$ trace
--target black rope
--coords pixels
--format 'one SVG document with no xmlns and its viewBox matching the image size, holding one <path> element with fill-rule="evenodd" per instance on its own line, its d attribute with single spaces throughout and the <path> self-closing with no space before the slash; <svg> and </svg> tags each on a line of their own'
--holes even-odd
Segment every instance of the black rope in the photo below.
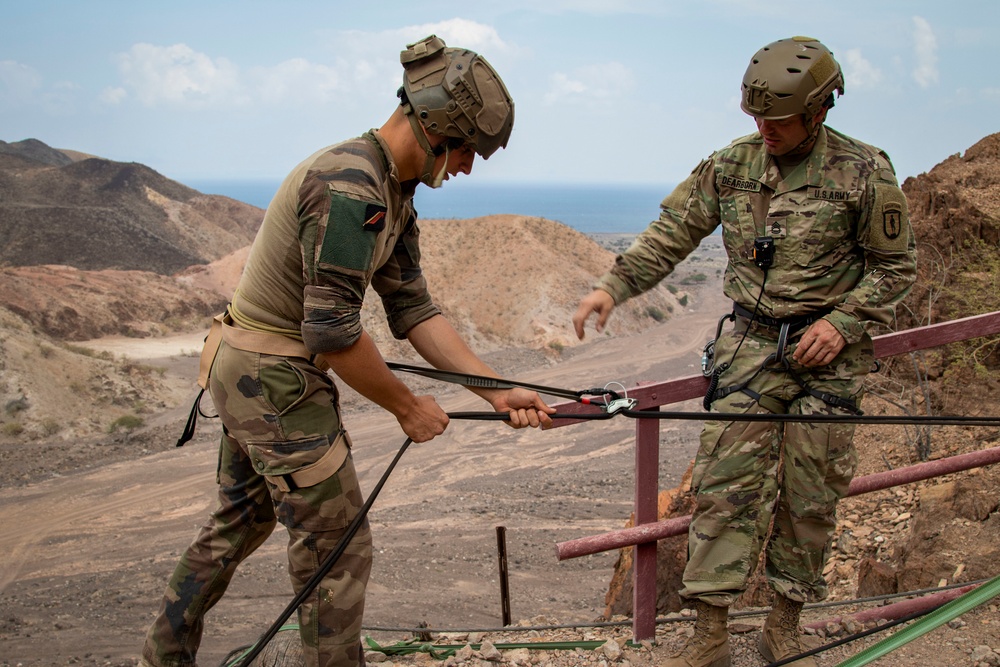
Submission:
<svg viewBox="0 0 1000 667">
<path fill-rule="evenodd" d="M 914 416 L 809 413 L 811 414 L 702 412 L 621 409 L 611 413 L 606 412 L 558 413 L 549 415 L 551 419 L 588 420 L 605 420 L 619 414 L 636 419 L 663 419 L 689 421 L 730 421 L 870 424 L 904 425 L 908 424 L 981 426 L 1000 427 L 1000 416 L 987 416 L 979 417 L 942 415 Z M 420 374 L 432 378 L 465 386 L 483 386 L 508 389 L 516 386 L 558 396 L 573 397 L 580 402 L 595 405 L 602 405 L 585 399 L 585 394 L 595 395 L 606 394 L 615 399 L 620 397 L 615 392 L 605 389 L 595 389 L 580 391 L 536 385 L 509 379 L 492 378 L 388 362 L 390 369 Z M 507 420 L 507 413 L 491 413 L 463 412 L 454 414 L 456 419 Z M 494 384 L 483 385 L 477 384 L 481 379 Z"/>
<path fill-rule="evenodd" d="M 335 547 L 327 556 L 316 571 L 293 598 L 275 621 L 250 650 L 238 663 L 237 667 L 247 667 L 260 653 L 300 605 L 308 598 L 344 552 L 347 546 L 365 520 L 370 509 L 388 478 L 403 454 L 413 441 L 408 436 L 388 466 L 366 501 L 348 527 L 344 535 Z"/>
</svg>

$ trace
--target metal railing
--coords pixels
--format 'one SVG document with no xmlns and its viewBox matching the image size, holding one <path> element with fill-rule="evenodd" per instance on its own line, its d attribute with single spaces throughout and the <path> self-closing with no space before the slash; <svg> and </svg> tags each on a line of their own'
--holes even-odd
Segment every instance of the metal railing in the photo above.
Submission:
<svg viewBox="0 0 1000 667">
<path fill-rule="evenodd" d="M 656 540 L 686 532 L 691 517 L 680 517 L 662 522 L 658 521 L 659 419 L 637 419 L 636 426 L 634 509 L 634 527 L 557 544 L 557 555 L 560 560 L 631 546 L 635 547 L 633 562 L 633 633 L 635 641 L 652 640 L 655 634 L 656 600 Z M 934 347 L 973 338 L 1000 333 L 1000 311 L 874 337 L 874 351 L 877 359 Z M 704 396 L 709 380 L 700 374 L 663 382 L 643 383 L 628 389 L 628 396 L 639 401 L 634 409 L 656 411 L 663 406 Z M 914 481 L 905 476 L 880 474 L 856 479 L 851 486 L 851 495 Z M 1000 461 L 1000 447 L 969 459 L 962 460 L 955 469 L 965 469 Z M 576 403 L 562 403 L 554 406 L 560 414 L 592 412 L 592 408 Z M 925 468 L 916 473 L 921 480 L 955 470 Z M 578 423 L 583 420 L 564 418 L 555 421 L 555 427 Z"/>
</svg>

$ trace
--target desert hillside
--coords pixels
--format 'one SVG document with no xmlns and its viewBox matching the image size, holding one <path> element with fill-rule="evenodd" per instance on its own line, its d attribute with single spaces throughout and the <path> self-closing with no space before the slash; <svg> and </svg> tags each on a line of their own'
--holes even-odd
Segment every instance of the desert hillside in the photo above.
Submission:
<svg viewBox="0 0 1000 667">
<path fill-rule="evenodd" d="M 261 209 L 224 197 L 202 194 L 165 177 L 141 164 L 115 162 L 95 157 L 75 159 L 34 139 L 0 145 L 0 265 L 25 266 L 56 264 L 91 270 L 105 269 L 136 270 L 170 274 L 192 265 L 205 263 L 250 243 L 263 216 Z"/>
</svg>

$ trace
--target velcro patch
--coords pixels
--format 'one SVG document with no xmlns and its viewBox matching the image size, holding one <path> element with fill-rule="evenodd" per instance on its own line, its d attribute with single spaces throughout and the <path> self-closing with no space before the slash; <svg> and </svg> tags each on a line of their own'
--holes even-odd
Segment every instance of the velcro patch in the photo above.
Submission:
<svg viewBox="0 0 1000 667">
<path fill-rule="evenodd" d="M 379 231 L 384 230 L 386 207 L 374 203 L 353 198 L 331 190 L 329 214 L 323 235 L 318 269 L 322 269 L 324 265 L 361 272 L 367 272 L 373 264 L 374 252 Z"/>
</svg>

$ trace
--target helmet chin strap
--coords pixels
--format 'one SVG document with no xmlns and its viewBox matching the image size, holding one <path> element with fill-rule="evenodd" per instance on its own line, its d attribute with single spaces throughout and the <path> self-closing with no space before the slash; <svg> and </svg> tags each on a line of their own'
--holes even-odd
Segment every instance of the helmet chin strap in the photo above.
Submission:
<svg viewBox="0 0 1000 667">
<path fill-rule="evenodd" d="M 808 136 L 799 144 L 787 153 L 787 155 L 797 155 L 805 153 L 811 150 L 817 138 L 822 122 L 814 122 L 813 118 L 807 116 L 806 123 L 812 126 L 808 133 Z"/>
<path fill-rule="evenodd" d="M 416 139 L 423 150 L 426 156 L 419 180 L 432 188 L 439 188 L 443 183 L 447 167 L 447 157 L 438 174 L 433 174 L 433 167 L 438 155 L 431 146 L 421 125 L 415 116 L 410 105 L 406 103 L 404 110 Z M 446 157 L 449 151 L 446 145 L 445 150 Z"/>
</svg>

